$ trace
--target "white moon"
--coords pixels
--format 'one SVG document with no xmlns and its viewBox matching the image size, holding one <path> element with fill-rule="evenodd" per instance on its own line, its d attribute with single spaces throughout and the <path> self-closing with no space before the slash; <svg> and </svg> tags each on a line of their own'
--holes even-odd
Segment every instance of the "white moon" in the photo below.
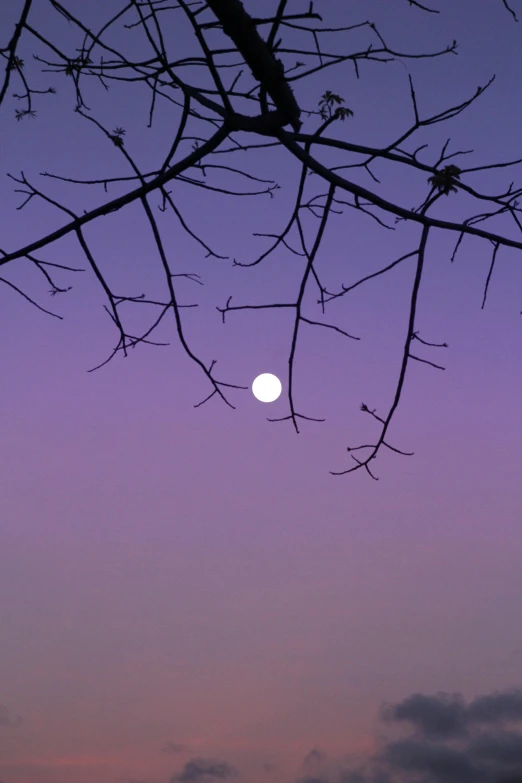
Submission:
<svg viewBox="0 0 522 783">
<path fill-rule="evenodd" d="M 267 372 L 256 377 L 252 385 L 252 390 L 254 395 L 259 401 L 266 402 L 273 402 L 280 396 L 282 389 L 281 381 L 274 375 Z"/>
</svg>

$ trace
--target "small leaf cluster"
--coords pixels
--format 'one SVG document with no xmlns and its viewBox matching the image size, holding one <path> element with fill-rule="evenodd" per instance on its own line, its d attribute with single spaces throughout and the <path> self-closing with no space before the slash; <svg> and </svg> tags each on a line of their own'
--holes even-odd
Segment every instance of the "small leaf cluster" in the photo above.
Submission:
<svg viewBox="0 0 522 783">
<path fill-rule="evenodd" d="M 122 127 L 118 127 L 113 131 L 113 135 L 110 137 L 115 145 L 119 147 L 123 147 L 124 143 L 123 138 L 126 132 Z"/>
<path fill-rule="evenodd" d="M 321 117 L 325 120 L 333 118 L 343 120 L 350 116 L 353 116 L 353 111 L 345 107 L 343 107 L 339 104 L 344 103 L 344 99 L 330 91 L 328 89 L 322 96 L 319 102 L 319 110 Z M 338 107 L 333 111 L 334 104 Z"/>
<path fill-rule="evenodd" d="M 434 172 L 436 173 L 428 178 L 428 182 L 434 187 L 438 188 L 439 192 L 449 195 L 450 192 L 457 192 L 457 187 L 455 187 L 455 179 L 460 179 L 461 169 L 454 165 L 447 165 L 442 170 Z"/>
<path fill-rule="evenodd" d="M 15 69 L 22 70 L 24 66 L 24 60 L 21 58 L 15 55 L 9 64 L 9 68 L 11 69 Z"/>
</svg>

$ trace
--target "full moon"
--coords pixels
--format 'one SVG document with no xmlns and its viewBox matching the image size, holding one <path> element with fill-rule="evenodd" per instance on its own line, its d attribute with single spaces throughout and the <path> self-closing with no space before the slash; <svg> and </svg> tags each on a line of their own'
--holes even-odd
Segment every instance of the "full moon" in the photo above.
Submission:
<svg viewBox="0 0 522 783">
<path fill-rule="evenodd" d="M 273 402 L 280 396 L 282 389 L 281 381 L 274 375 L 267 372 L 256 377 L 253 383 L 252 388 L 253 394 L 259 401 L 266 402 Z"/>
</svg>

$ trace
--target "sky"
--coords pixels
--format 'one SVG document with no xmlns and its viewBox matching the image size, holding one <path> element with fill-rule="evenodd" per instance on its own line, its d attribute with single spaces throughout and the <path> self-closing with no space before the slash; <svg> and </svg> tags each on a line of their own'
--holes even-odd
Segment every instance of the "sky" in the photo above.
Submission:
<svg viewBox="0 0 522 783">
<path fill-rule="evenodd" d="M 218 306 L 296 301 L 304 260 L 282 248 L 253 268 L 233 267 L 232 258 L 249 264 L 269 247 L 264 233 L 282 232 L 293 207 L 301 166 L 283 150 L 266 149 L 210 159 L 279 183 L 274 195 L 231 196 L 177 181 L 168 186 L 187 223 L 221 258 L 211 256 L 150 196 L 173 272 L 199 274 L 201 279 L 174 278 L 179 302 L 199 306 L 180 309 L 188 345 L 220 380 L 247 388 L 225 390 L 234 410 L 216 396 L 195 408 L 213 389 L 181 347 L 172 316 L 151 337 L 169 346 L 142 345 L 93 372 L 88 371 L 108 358 L 118 339 L 103 292 L 74 236 L 67 236 L 33 254 L 40 259 L 87 270 L 74 273 L 48 267 L 58 285 L 72 290 L 50 297 L 48 281 L 24 258 L 2 267 L 0 275 L 62 319 L 49 317 L 0 280 L 0 392 L 0 782 L 5 783 L 487 783 L 522 780 L 522 574 L 521 251 L 500 247 L 483 310 L 482 299 L 493 247 L 486 239 L 466 238 L 452 264 L 456 235 L 430 231 L 415 326 L 422 338 L 448 348 L 415 347 L 417 355 L 446 367 L 443 371 L 413 360 L 386 441 L 414 457 L 381 450 L 371 466 L 376 482 L 363 469 L 338 477 L 330 474 L 354 466 L 346 447 L 375 442 L 379 424 L 360 409 L 363 402 L 383 417 L 393 401 L 405 337 L 414 267 L 412 259 L 327 304 L 323 316 L 311 281 L 302 314 L 361 338 L 355 341 L 331 329 L 301 323 L 295 357 L 294 400 L 298 413 L 326 421 L 268 422 L 288 415 L 288 364 L 294 316 L 284 308 L 229 312 L 223 325 Z M 421 116 L 430 116 L 469 98 L 495 74 L 493 85 L 461 116 L 420 131 L 405 149 L 430 144 L 419 157 L 433 166 L 447 138 L 461 168 L 521 159 L 522 2 L 511 0 L 518 25 L 500 0 L 429 0 L 439 16 L 402 2 L 315 0 L 326 27 L 373 21 L 392 50 L 403 53 L 437 51 L 458 40 L 458 53 L 434 59 L 360 63 L 360 80 L 349 62 L 291 84 L 302 111 L 315 109 L 325 89 L 341 94 L 354 116 L 330 126 L 331 136 L 382 148 L 400 136 L 414 121 L 407 72 L 413 77 Z M 63 225 L 70 218 L 37 198 L 18 210 L 25 197 L 6 173 L 21 176 L 80 215 L 135 185 L 81 186 L 41 177 L 42 171 L 83 180 L 133 174 L 126 160 L 96 126 L 76 113 L 72 81 L 60 73 L 42 73 L 32 55 L 55 58 L 25 31 L 18 51 L 33 89 L 56 88 L 56 94 L 34 94 L 37 117 L 15 118 L 21 84 L 13 80 L 0 111 L 0 248 L 9 253 Z M 383 229 L 370 217 L 347 207 L 328 221 L 315 269 L 329 292 L 337 292 L 417 247 L 421 230 L 374 211 L 396 231 Z M 156 246 L 142 209 L 133 204 L 88 224 L 83 233 L 115 294 L 165 301 L 165 282 Z M 92 80 L 84 89 L 91 115 L 110 129 L 125 128 L 125 147 L 145 172 L 161 166 L 179 121 L 179 108 L 159 99 L 154 123 L 148 128 L 149 92 L 135 84 L 112 83 L 109 92 Z M 378 184 L 365 171 L 345 169 L 343 175 L 408 209 L 420 204 L 428 192 L 425 174 L 382 161 L 373 165 Z M 33 4 L 28 23 L 72 52 L 82 38 L 48 3 Z M 199 53 L 197 41 L 179 10 L 163 14 L 172 59 Z M 521 166 L 464 174 L 463 180 L 487 195 L 520 185 Z M 67 0 L 64 5 L 97 30 L 123 5 L 117 0 L 89 4 Z M 450 194 L 432 208 L 437 217 L 457 221 L 485 210 L 462 194 Z M 367 27 L 325 38 L 325 48 L 346 53 L 365 50 L 375 38 Z M 142 334 L 159 314 L 151 305 L 125 303 L 120 310 L 131 333 Z M 279 376 L 283 394 L 272 404 L 255 400 L 251 383 L 263 371 Z M 134 56 L 151 56 L 141 32 L 121 26 L 109 39 Z M 265 188 L 230 172 L 208 169 L 206 181 L 216 187 Z M 0 7 L 1 47 L 8 42 L 23 2 L 9 0 Z M 318 149 L 317 158 L 330 167 L 359 162 L 357 156 Z M 517 239 L 517 228 L 502 215 L 481 226 Z M 253 16 L 278 4 L 244 0 Z M 201 70 L 185 68 L 183 78 L 203 86 Z M 303 216 L 309 247 L 318 220 Z M 317 116 L 303 114 L 303 132 L 317 128 Z M 208 126 L 192 121 L 188 134 L 209 134 Z M 326 189 L 310 176 L 310 197 Z"/>
</svg>

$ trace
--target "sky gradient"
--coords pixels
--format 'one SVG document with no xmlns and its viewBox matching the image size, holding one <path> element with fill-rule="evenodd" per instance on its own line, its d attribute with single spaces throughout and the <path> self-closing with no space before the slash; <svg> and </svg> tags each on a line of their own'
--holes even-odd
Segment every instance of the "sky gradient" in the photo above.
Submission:
<svg viewBox="0 0 522 783">
<path fill-rule="evenodd" d="M 57 283 L 74 288 L 51 299 L 47 282 L 22 259 L 0 274 L 64 320 L 52 319 L 0 282 L 1 344 L 0 485 L 0 783 L 295 783 L 491 783 L 522 770 L 522 576 L 521 253 L 500 247 L 484 310 L 481 302 L 492 252 L 488 241 L 468 237 L 451 264 L 455 235 L 431 231 L 415 324 L 422 338 L 449 347 L 418 350 L 416 354 L 445 366 L 445 372 L 410 361 L 400 405 L 390 428 L 389 442 L 414 457 L 381 451 L 372 466 L 377 482 L 361 470 L 345 476 L 329 475 L 353 465 L 345 447 L 374 441 L 378 424 L 360 410 L 362 401 L 383 416 L 392 402 L 401 360 L 414 267 L 412 259 L 327 305 L 324 318 L 311 283 L 303 314 L 361 337 L 357 342 L 328 329 L 301 324 L 296 352 L 294 400 L 300 413 L 326 422 L 267 422 L 288 415 L 288 361 L 294 313 L 278 309 L 228 313 L 224 326 L 216 306 L 295 301 L 304 259 L 281 250 L 251 270 L 232 266 L 232 258 L 250 263 L 269 246 L 253 233 L 282 231 L 292 210 L 301 167 L 283 151 L 265 150 L 244 155 L 244 169 L 280 184 L 275 196 L 233 197 L 172 181 L 169 187 L 189 225 L 224 259 L 205 258 L 205 252 L 152 197 L 173 271 L 199 273 L 204 286 L 183 278 L 177 284 L 182 316 L 188 344 L 207 365 L 216 358 L 218 379 L 249 388 L 226 391 L 235 411 L 216 397 L 194 409 L 212 390 L 202 371 L 185 355 L 170 317 L 151 338 L 170 346 L 141 346 L 93 373 L 86 371 L 108 358 L 117 340 L 104 295 L 73 235 L 34 254 L 39 258 L 89 270 L 54 275 Z M 521 20 L 517 25 L 499 0 L 431 0 L 439 16 L 403 3 L 316 1 L 326 27 L 373 20 L 390 47 L 400 52 L 437 51 L 457 39 L 459 56 L 403 61 L 412 74 L 423 117 L 464 101 L 496 74 L 493 86 L 460 117 L 420 132 L 406 149 L 430 142 L 425 161 L 434 162 L 448 137 L 462 167 L 521 159 L 522 2 L 510 2 Z M 80 179 L 130 175 L 128 164 L 97 128 L 74 112 L 74 91 L 64 75 L 39 72 L 31 54 L 49 55 L 25 33 L 19 48 L 37 88 L 57 87 L 57 95 L 37 95 L 37 118 L 15 119 L 16 98 L 0 106 L 0 247 L 7 253 L 64 224 L 62 212 L 36 201 L 17 211 L 24 197 L 5 173 L 24 173 L 33 184 L 82 213 L 127 190 L 129 185 L 85 188 L 37 176 L 44 171 Z M 332 136 L 383 147 L 411 125 L 413 115 L 405 65 L 362 62 L 360 80 L 349 63 L 294 84 L 300 107 L 311 110 L 327 88 L 342 95 L 355 116 L 332 127 Z M 316 268 L 329 291 L 337 291 L 417 247 L 421 228 L 398 223 L 393 233 L 347 207 L 329 221 Z M 116 294 L 166 298 L 159 256 L 141 208 L 133 204 L 85 227 L 90 247 Z M 125 145 L 144 171 L 158 167 L 169 148 L 180 112 L 164 105 L 148 129 L 149 94 L 124 84 L 107 92 L 92 82 L 86 94 L 93 115 L 108 126 L 126 128 Z M 428 194 L 424 174 L 378 163 L 379 186 L 360 169 L 352 179 L 409 209 Z M 82 37 L 45 4 L 35 4 L 31 24 L 75 49 Z M 521 185 L 522 166 L 466 175 L 465 181 L 485 194 Z M 122 5 L 118 2 L 85 4 L 76 0 L 65 5 L 97 29 Z M 249 387 L 262 371 L 281 378 L 283 395 L 271 405 L 256 401 Z M 459 194 L 440 201 L 432 214 L 455 221 L 481 211 Z M 179 10 L 170 50 L 178 57 L 200 51 Z M 362 50 L 373 40 L 365 29 L 331 38 L 334 51 Z M 125 316 L 137 335 L 159 315 L 146 306 L 128 304 Z M 22 3 L 9 0 L 0 7 L 1 46 L 9 39 Z M 120 31 L 113 41 L 149 55 L 138 30 Z M 209 183 L 244 188 L 239 176 L 208 170 Z M 356 162 L 354 157 L 315 152 L 325 166 Z M 489 229 L 517 236 L 505 215 L 489 223 Z M 232 157 L 214 155 L 211 163 L 239 165 Z M 251 14 L 262 13 L 260 0 L 245 0 Z M 304 130 L 316 129 L 317 119 L 304 116 Z"/>
</svg>

